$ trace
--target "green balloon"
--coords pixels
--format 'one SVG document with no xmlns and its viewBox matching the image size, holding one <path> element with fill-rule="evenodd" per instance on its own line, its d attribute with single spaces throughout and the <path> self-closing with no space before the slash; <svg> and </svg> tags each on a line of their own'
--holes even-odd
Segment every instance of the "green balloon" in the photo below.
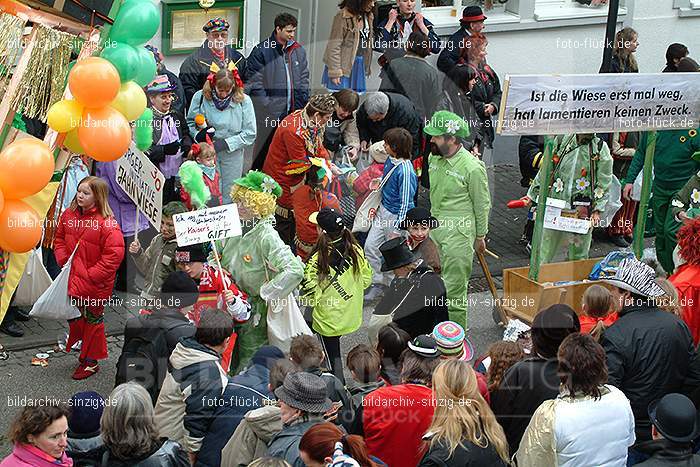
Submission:
<svg viewBox="0 0 700 467">
<path fill-rule="evenodd" d="M 156 73 L 156 64 L 154 56 L 151 52 L 143 47 L 140 47 L 136 49 L 139 59 L 139 64 L 137 70 L 136 75 L 133 79 L 136 83 L 143 87 L 152 82 Z"/>
<path fill-rule="evenodd" d="M 153 113 L 152 109 L 146 108 L 140 117 L 135 122 L 135 127 L 134 131 L 135 141 L 137 148 L 142 151 L 145 151 L 151 147 L 153 135 L 153 127 L 152 125 Z"/>
<path fill-rule="evenodd" d="M 130 45 L 110 40 L 105 43 L 104 49 L 99 56 L 109 61 L 118 70 L 121 82 L 124 83 L 135 78 L 139 69 L 140 62 L 140 58 L 136 49 Z"/>
<path fill-rule="evenodd" d="M 147 43 L 156 33 L 160 23 L 160 18 L 159 9 L 153 2 L 143 2 L 132 0 L 122 5 L 110 30 L 109 37 L 113 41 L 125 43 L 135 47 Z"/>
</svg>

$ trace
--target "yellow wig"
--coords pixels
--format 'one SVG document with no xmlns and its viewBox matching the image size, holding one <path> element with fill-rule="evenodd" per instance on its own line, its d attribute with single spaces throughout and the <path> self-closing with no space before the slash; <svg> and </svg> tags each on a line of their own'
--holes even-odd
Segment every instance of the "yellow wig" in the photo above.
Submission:
<svg viewBox="0 0 700 467">
<path fill-rule="evenodd" d="M 233 201 L 237 203 L 240 202 L 249 210 L 254 213 L 260 218 L 264 218 L 274 214 L 276 206 L 276 199 L 274 195 L 270 193 L 260 192 L 234 184 L 231 190 L 230 195 Z"/>
</svg>

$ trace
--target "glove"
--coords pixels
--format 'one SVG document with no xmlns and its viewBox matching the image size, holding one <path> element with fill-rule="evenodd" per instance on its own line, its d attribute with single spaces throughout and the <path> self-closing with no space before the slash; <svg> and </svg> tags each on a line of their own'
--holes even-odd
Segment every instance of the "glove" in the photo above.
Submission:
<svg viewBox="0 0 700 467">
<path fill-rule="evenodd" d="M 217 154 L 221 152 L 228 152 L 229 148 L 225 140 L 223 139 L 215 139 L 213 145 L 214 149 Z"/>
<path fill-rule="evenodd" d="M 180 149 L 180 145 L 179 141 L 175 141 L 162 146 L 164 147 L 163 148 L 164 155 L 173 155 L 177 154 L 178 150 Z"/>
<path fill-rule="evenodd" d="M 158 164 L 164 162 L 165 160 L 164 146 L 160 145 L 153 145 L 148 151 L 147 156 L 154 164 Z"/>
</svg>

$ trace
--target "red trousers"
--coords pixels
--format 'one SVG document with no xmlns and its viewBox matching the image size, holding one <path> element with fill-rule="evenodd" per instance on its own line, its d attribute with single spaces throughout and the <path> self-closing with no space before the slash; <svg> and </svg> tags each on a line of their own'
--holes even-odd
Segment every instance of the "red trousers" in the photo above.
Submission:
<svg viewBox="0 0 700 467">
<path fill-rule="evenodd" d="M 69 321 L 69 336 L 66 345 L 66 352 L 69 352 L 73 345 L 82 339 L 82 344 L 80 356 L 80 361 L 89 360 L 98 360 L 108 358 L 105 330 L 103 317 L 104 313 L 104 306 L 86 307 L 88 306 L 80 306 L 81 317 Z"/>
</svg>

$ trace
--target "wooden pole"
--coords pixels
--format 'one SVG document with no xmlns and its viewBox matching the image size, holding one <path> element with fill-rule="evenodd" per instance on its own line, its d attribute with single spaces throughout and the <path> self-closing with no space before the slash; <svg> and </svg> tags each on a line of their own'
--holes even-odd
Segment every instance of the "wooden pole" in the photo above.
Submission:
<svg viewBox="0 0 700 467">
<path fill-rule="evenodd" d="M 211 241 L 212 250 L 214 253 L 218 269 L 219 269 L 219 273 L 222 279 L 222 283 L 223 283 L 226 289 L 228 289 L 229 284 L 225 274 L 224 273 L 220 260 L 219 254 L 217 249 L 215 241 Z"/>
<path fill-rule="evenodd" d="M 540 170 L 542 174 L 540 185 L 540 189 L 535 215 L 535 224 L 532 241 L 532 247 L 529 272 L 529 278 L 536 282 L 538 281 L 540 264 L 541 246 L 543 231 L 544 215 L 546 207 L 546 200 L 548 199 L 550 187 L 549 182 L 553 168 L 552 160 L 554 147 L 554 138 L 550 136 L 546 136 L 544 153 L 542 163 Z"/>
<path fill-rule="evenodd" d="M 655 152 L 657 135 L 656 129 L 648 132 L 646 149 L 643 170 L 642 187 L 633 241 L 633 250 L 637 258 L 641 259 L 643 253 L 645 225 L 646 224 L 648 203 L 651 191 L 652 180 L 653 160 Z"/>
</svg>

